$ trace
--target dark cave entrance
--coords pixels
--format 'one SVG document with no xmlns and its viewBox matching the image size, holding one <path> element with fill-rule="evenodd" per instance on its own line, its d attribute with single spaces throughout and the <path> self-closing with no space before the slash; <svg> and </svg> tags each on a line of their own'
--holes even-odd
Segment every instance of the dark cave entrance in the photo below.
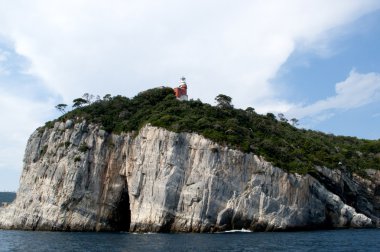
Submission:
<svg viewBox="0 0 380 252">
<path fill-rule="evenodd" d="M 129 232 L 131 220 L 130 200 L 129 199 L 128 188 L 126 185 L 121 194 L 118 205 L 117 205 L 113 215 L 113 217 L 111 225 L 115 232 L 116 231 L 124 231 Z"/>
</svg>

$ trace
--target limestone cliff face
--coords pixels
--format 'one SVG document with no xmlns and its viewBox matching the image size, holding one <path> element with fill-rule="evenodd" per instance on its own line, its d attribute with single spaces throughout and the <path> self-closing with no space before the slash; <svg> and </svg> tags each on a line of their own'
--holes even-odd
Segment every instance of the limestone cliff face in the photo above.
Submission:
<svg viewBox="0 0 380 252">
<path fill-rule="evenodd" d="M 69 123 L 56 123 L 53 128 L 34 132 L 28 141 L 24 161 L 24 167 L 16 200 L 8 207 L 0 208 L 0 228 L 40 230 L 111 231 L 119 230 L 139 232 L 154 231 L 205 232 L 244 228 L 259 231 L 339 227 L 368 227 L 378 225 L 380 198 L 380 173 L 375 171 L 368 171 L 373 179 L 367 180 L 357 176 L 347 177 L 344 172 L 320 168 L 315 176 L 291 174 L 273 166 L 259 157 L 218 145 L 196 134 L 170 132 L 156 127 L 146 126 L 138 133 L 117 135 L 108 134 L 95 125 L 89 125 L 85 122 L 75 124 Z"/>
</svg>

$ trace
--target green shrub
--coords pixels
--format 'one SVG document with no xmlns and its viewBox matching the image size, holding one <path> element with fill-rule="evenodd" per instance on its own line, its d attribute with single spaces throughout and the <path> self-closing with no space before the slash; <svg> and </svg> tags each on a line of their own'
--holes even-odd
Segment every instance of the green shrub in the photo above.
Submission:
<svg viewBox="0 0 380 252">
<path fill-rule="evenodd" d="M 78 149 L 80 152 L 85 152 L 89 150 L 89 147 L 85 144 L 81 144 Z"/>
<path fill-rule="evenodd" d="M 50 129 L 54 127 L 54 125 L 55 121 L 49 121 L 45 123 L 45 128 L 46 128 Z"/>
</svg>

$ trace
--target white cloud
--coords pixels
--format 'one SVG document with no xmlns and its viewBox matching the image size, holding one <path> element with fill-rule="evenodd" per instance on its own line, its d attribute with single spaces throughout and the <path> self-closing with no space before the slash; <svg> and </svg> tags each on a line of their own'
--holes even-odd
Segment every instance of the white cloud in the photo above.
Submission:
<svg viewBox="0 0 380 252">
<path fill-rule="evenodd" d="M 3 3 L 0 12 L 0 33 L 12 39 L 18 53 L 28 58 L 31 63 L 30 72 L 43 80 L 46 86 L 64 97 L 67 102 L 87 91 L 102 95 L 106 93 L 132 95 L 144 89 L 157 85 L 167 84 L 174 85 L 182 74 L 188 77 L 191 96 L 211 102 L 218 93 L 229 94 L 237 106 L 255 106 L 260 111 L 261 101 L 265 100 L 267 104 L 277 100 L 282 91 L 273 86 L 268 80 L 273 77 L 297 45 L 301 44 L 305 47 L 314 47 L 324 36 L 324 41 L 328 41 L 328 32 L 333 28 L 352 21 L 362 15 L 379 7 L 380 3 L 372 0 L 360 1 L 306 1 L 302 0 L 284 1 L 242 1 L 236 2 L 215 0 L 205 1 L 183 1 L 163 0 L 154 2 L 145 0 L 135 1 L 68 1 L 60 2 L 44 0 L 34 1 L 15 1 Z"/>
<path fill-rule="evenodd" d="M 51 114 L 54 107 L 53 103 L 44 103 L 34 102 L 29 100 L 21 99 L 1 89 L 0 86 L 0 108 L 1 106 L 0 115 L 1 120 L 0 127 L 1 142 L 0 155 L 0 170 L 5 169 L 21 169 L 22 165 L 22 160 L 23 154 L 27 140 L 32 131 L 42 124 L 40 123 L 47 119 L 46 115 Z"/>
<path fill-rule="evenodd" d="M 353 70 L 349 74 L 348 78 L 342 82 L 336 84 L 335 89 L 336 95 L 316 102 L 310 105 L 291 108 L 287 113 L 290 117 L 303 118 L 308 117 L 312 117 L 316 118 L 320 121 L 325 120 L 334 115 L 332 111 L 339 110 L 346 110 L 360 107 L 374 102 L 380 100 L 380 73 L 373 73 L 361 74 Z"/>
</svg>

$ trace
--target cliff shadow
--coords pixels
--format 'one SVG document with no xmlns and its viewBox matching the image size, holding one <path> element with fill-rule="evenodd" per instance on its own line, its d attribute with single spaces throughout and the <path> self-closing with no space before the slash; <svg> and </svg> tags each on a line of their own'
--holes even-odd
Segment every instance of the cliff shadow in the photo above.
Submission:
<svg viewBox="0 0 380 252">
<path fill-rule="evenodd" d="M 110 221 L 111 228 L 115 231 L 122 231 L 129 232 L 130 228 L 131 218 L 130 201 L 129 196 L 128 189 L 126 186 L 121 193 L 121 195 L 119 201 L 116 206 L 113 213 L 113 217 Z"/>
</svg>

